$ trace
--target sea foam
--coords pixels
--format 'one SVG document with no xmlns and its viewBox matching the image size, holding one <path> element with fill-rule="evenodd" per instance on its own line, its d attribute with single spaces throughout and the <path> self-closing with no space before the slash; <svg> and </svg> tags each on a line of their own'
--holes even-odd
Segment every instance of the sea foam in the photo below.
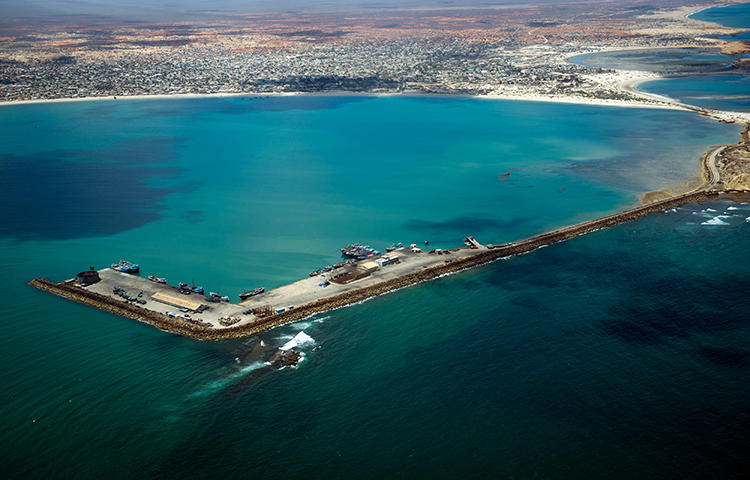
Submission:
<svg viewBox="0 0 750 480">
<path fill-rule="evenodd" d="M 304 332 L 305 331 L 300 331 L 294 338 L 290 340 L 281 347 L 280 346 L 280 350 L 289 350 L 296 347 L 300 347 L 304 345 L 313 344 L 315 343 L 315 340 Z"/>
<path fill-rule="evenodd" d="M 722 219 L 729 217 L 724 215 L 720 215 L 712 218 L 709 220 L 702 222 L 701 225 L 730 225 Z"/>
</svg>

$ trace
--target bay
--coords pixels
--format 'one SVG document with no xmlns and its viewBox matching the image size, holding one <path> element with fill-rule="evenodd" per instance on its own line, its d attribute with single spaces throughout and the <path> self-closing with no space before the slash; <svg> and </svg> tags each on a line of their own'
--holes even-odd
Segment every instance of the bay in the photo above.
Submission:
<svg viewBox="0 0 750 480">
<path fill-rule="evenodd" d="M 747 297 L 747 204 L 726 202 L 690 206 L 388 295 L 271 331 L 255 338 L 216 343 L 195 342 L 36 291 L 24 283 L 35 276 L 65 279 L 90 265 L 102 267 L 122 257 L 141 263 L 143 274 L 153 273 L 234 295 L 253 286 L 277 287 L 337 258 L 338 247 L 357 240 L 382 248 L 396 241 L 455 247 L 467 233 L 486 241 L 502 242 L 621 209 L 638 202 L 638 194 L 691 178 L 707 145 L 734 142 L 739 129 L 686 112 L 444 98 L 302 96 L 298 97 L 129 100 L 12 106 L 0 109 L 0 183 L 3 322 L 0 415 L 6 472 L 24 478 L 240 477 L 337 476 L 547 476 L 576 478 L 606 474 L 616 477 L 736 475 L 744 468 L 737 460 L 747 432 Z M 270 371 L 258 359 L 302 330 L 315 339 L 299 368 Z"/>
</svg>

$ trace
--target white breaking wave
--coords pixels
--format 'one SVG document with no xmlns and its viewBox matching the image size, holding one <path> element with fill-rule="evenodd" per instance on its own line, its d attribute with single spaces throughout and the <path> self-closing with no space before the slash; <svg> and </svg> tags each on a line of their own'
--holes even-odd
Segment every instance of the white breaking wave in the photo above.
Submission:
<svg viewBox="0 0 750 480">
<path fill-rule="evenodd" d="M 315 343 L 315 340 L 304 332 L 305 331 L 300 331 L 297 335 L 281 347 L 280 346 L 280 350 L 289 350 L 296 347 L 301 347 L 302 345 L 313 344 Z"/>
<path fill-rule="evenodd" d="M 729 218 L 726 216 L 721 215 L 723 216 L 717 216 L 711 219 L 701 223 L 701 225 L 730 225 L 721 218 Z"/>
<path fill-rule="evenodd" d="M 738 210 L 739 208 L 735 206 L 730 206 L 726 209 L 729 211 Z"/>
<path fill-rule="evenodd" d="M 299 322 L 291 324 L 291 327 L 297 330 L 304 330 L 310 327 L 312 323 L 308 321 L 304 321 L 306 322 Z"/>
</svg>

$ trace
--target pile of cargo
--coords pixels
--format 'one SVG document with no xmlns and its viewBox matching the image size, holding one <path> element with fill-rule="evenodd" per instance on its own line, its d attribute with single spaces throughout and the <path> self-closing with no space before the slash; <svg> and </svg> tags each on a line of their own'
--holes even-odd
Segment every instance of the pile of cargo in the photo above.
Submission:
<svg viewBox="0 0 750 480">
<path fill-rule="evenodd" d="M 239 317 L 221 317 L 219 320 L 219 324 L 225 327 L 227 327 L 233 325 L 237 323 L 241 320 Z"/>
<path fill-rule="evenodd" d="M 263 305 L 253 309 L 251 313 L 257 317 L 262 318 L 273 314 L 273 307 L 269 305 Z"/>
</svg>

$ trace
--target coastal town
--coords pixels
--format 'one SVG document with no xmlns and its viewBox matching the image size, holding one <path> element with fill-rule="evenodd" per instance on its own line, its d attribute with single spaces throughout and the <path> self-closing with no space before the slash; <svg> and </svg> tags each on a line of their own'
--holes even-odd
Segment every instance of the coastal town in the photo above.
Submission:
<svg viewBox="0 0 750 480">
<path fill-rule="evenodd" d="M 40 30 L 28 25 L 5 24 L 0 39 L 0 102 L 52 99 L 154 95 L 350 92 L 476 95 L 515 97 L 528 96 L 665 103 L 622 87 L 625 78 L 610 69 L 571 63 L 567 59 L 578 54 L 607 50 L 676 47 L 726 48 L 731 42 L 718 38 L 742 31 L 688 19 L 685 14 L 695 9 L 676 1 L 629 10 L 615 2 L 589 6 L 544 6 L 515 10 L 426 11 L 418 15 L 408 11 L 385 12 L 380 15 L 327 16 L 313 15 L 300 19 L 249 17 L 213 22 L 210 26 L 194 21 L 121 26 L 98 22 Z M 730 52 L 735 56 L 748 49 L 734 44 Z M 431 27 L 440 15 L 441 30 Z"/>
</svg>

